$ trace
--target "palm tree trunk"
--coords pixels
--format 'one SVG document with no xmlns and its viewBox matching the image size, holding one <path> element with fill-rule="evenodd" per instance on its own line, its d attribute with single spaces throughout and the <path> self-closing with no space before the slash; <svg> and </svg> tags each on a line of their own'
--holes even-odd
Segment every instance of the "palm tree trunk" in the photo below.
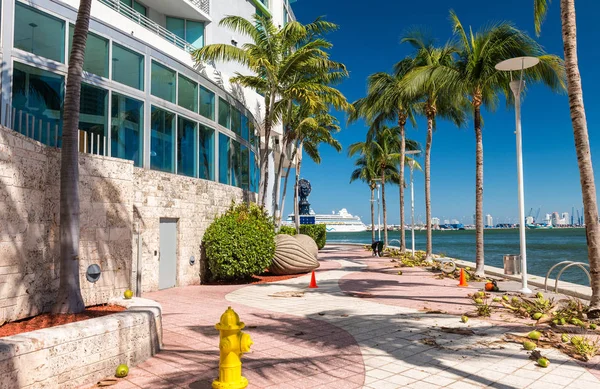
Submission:
<svg viewBox="0 0 600 389">
<path fill-rule="evenodd" d="M 79 181 L 79 169 L 77 136 L 79 123 L 80 109 L 81 82 L 92 0 L 81 0 L 74 30 L 72 49 L 69 60 L 66 92 L 64 104 L 64 117 L 63 138 L 61 157 L 60 192 L 60 281 L 57 299 L 52 309 L 53 313 L 81 313 L 85 308 L 80 288 L 79 255 L 80 222 Z"/>
<path fill-rule="evenodd" d="M 273 101 L 273 97 L 265 96 L 265 117 L 264 121 L 265 135 L 264 148 L 261 154 L 261 178 L 263 181 L 260 186 L 260 190 L 261 192 L 259 196 L 260 200 L 259 202 L 259 206 L 266 207 L 266 199 L 268 188 L 268 181 L 269 177 L 268 166 L 268 162 L 270 146 L 270 135 L 272 127 L 271 113 L 271 109 Z"/>
<path fill-rule="evenodd" d="M 591 156 L 580 74 L 578 66 L 576 24 L 575 4 L 574 0 L 561 0 L 561 8 L 562 30 L 565 58 L 565 63 L 567 78 L 571 117 L 573 128 L 582 192 L 588 249 L 588 256 L 590 268 L 592 294 L 588 318 L 600 318 L 600 226 L 598 220 L 598 210 L 595 183 Z"/>
<path fill-rule="evenodd" d="M 370 185 L 371 197 L 371 229 L 372 239 L 372 243 L 375 242 L 375 237 L 374 212 L 374 201 L 375 203 L 374 196 L 374 190 L 373 186 Z"/>
<path fill-rule="evenodd" d="M 295 218 L 296 234 L 300 234 L 299 203 L 299 189 L 298 187 L 300 174 L 301 164 L 301 158 L 298 158 L 296 168 L 296 173 L 295 196 L 295 200 L 294 198 L 295 206 Z M 299 147 L 302 147 L 302 144 L 300 144 Z"/>
<path fill-rule="evenodd" d="M 474 104 L 474 123 L 476 139 L 476 210 L 475 214 L 476 224 L 476 275 L 484 278 L 484 226 L 483 203 L 483 148 L 481 122 L 481 114 L 479 104 Z"/>
<path fill-rule="evenodd" d="M 425 195 L 426 217 L 427 236 L 426 249 L 426 260 L 432 260 L 432 234 L 431 211 L 430 179 L 430 158 L 432 142 L 433 124 L 434 115 L 427 115 L 428 128 L 427 131 L 425 155 Z"/>
<path fill-rule="evenodd" d="M 405 157 L 406 140 L 405 135 L 405 119 L 404 122 L 400 116 L 397 124 L 399 124 L 401 141 L 400 169 L 399 173 L 400 201 L 400 249 L 403 254 L 406 249 L 404 222 L 404 179 Z"/>
<path fill-rule="evenodd" d="M 382 165 L 381 185 L 382 207 L 383 216 L 384 238 L 384 247 L 388 247 L 388 240 L 387 219 L 386 205 L 385 194 L 385 169 Z"/>
<path fill-rule="evenodd" d="M 276 174 L 275 184 L 273 189 L 272 214 L 276 225 L 277 225 L 277 221 L 281 216 L 279 212 L 280 208 L 280 203 L 279 201 L 280 197 L 281 185 L 281 181 L 283 170 L 283 164 L 285 156 L 283 152 L 283 148 L 282 146 L 278 167 Z"/>
<path fill-rule="evenodd" d="M 289 175 L 291 168 L 291 163 L 294 159 L 296 155 L 297 147 L 294 150 L 290 159 L 290 164 L 288 167 L 285 177 L 284 181 L 283 192 L 280 204 L 280 210 L 279 214 L 280 216 L 278 220 L 276 221 L 276 225 L 278 229 L 280 228 L 282 223 L 282 219 L 284 215 L 284 209 L 287 190 Z"/>
</svg>

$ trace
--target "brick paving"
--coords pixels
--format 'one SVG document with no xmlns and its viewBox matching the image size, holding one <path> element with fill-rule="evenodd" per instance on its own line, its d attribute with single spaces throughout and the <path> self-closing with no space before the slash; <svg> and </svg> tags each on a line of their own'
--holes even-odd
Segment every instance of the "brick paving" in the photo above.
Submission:
<svg viewBox="0 0 600 389">
<path fill-rule="evenodd" d="M 487 387 L 506 389 L 600 388 L 600 381 L 595 375 L 598 365 L 582 365 L 554 350 L 542 350 L 552 360 L 548 369 L 537 367 L 520 345 L 499 341 L 508 328 L 493 321 L 470 320 L 468 325 L 461 324 L 457 315 L 467 308 L 465 295 L 475 290 L 454 288 L 455 281 L 435 279 L 421 269 L 408 269 L 403 276 L 396 275 L 388 260 L 376 260 L 360 247 L 328 246 L 320 255 L 325 260 L 317 276 L 319 289 L 307 289 L 309 276 L 268 284 L 244 286 L 204 286 L 177 288 L 144 295 L 163 304 L 164 348 L 157 356 L 130 370 L 130 375 L 113 388 L 209 388 L 218 371 L 218 334 L 213 327 L 228 304 L 239 313 L 254 341 L 253 352 L 244 356 L 244 374 L 250 381 L 250 388 L 419 388 L 440 388 L 465 389 Z M 443 328 L 471 328 L 477 336 L 466 336 L 444 332 Z M 274 297 L 278 292 L 303 291 L 303 297 Z M 426 313 L 425 308 L 449 313 Z"/>
</svg>

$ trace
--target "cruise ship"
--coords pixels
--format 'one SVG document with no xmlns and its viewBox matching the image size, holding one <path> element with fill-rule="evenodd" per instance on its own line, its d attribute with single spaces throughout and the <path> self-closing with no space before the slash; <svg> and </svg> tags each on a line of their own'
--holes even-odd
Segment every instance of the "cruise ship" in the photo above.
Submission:
<svg viewBox="0 0 600 389">
<path fill-rule="evenodd" d="M 311 208 L 310 215 L 315 216 L 315 224 L 326 224 L 327 232 L 360 232 L 365 231 L 369 228 L 361 221 L 360 217 L 351 215 L 344 207 L 336 215 L 335 211 L 330 214 L 316 214 Z M 294 222 L 294 215 L 290 214 L 285 222 L 290 224 Z"/>
</svg>

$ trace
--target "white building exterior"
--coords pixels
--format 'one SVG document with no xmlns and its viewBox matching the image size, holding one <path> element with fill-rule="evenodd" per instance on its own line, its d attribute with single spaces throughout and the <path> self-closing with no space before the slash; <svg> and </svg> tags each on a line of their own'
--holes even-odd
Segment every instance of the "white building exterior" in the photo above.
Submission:
<svg viewBox="0 0 600 389">
<path fill-rule="evenodd" d="M 493 217 L 489 214 L 485 216 L 485 225 L 489 227 L 493 227 L 494 226 L 493 221 Z"/>
<path fill-rule="evenodd" d="M 261 140 L 260 125 L 264 109 L 264 98 L 252 90 L 240 88 L 230 84 L 228 79 L 235 73 L 248 71 L 236 63 L 196 64 L 190 53 L 196 48 L 213 43 L 244 44 L 248 39 L 218 24 L 225 15 L 237 15 L 249 19 L 256 13 L 271 14 L 276 25 L 282 25 L 295 18 L 287 0 L 97 0 L 93 2 L 84 70 L 80 127 L 82 139 L 80 145 L 81 151 L 134 160 L 135 166 L 214 181 L 258 192 L 258 144 Z M 79 0 L 2 0 L 2 119 L 31 134 L 47 145 L 60 147 L 62 126 L 62 107 L 70 44 L 71 28 L 76 19 Z M 273 187 L 274 159 L 271 155 L 269 163 L 271 181 L 269 187 Z M 282 129 L 280 125 L 273 129 L 276 138 L 281 135 Z M 268 190 L 267 206 L 271 204 L 272 190 Z M 41 129 L 30 133 L 30 128 Z"/>
</svg>

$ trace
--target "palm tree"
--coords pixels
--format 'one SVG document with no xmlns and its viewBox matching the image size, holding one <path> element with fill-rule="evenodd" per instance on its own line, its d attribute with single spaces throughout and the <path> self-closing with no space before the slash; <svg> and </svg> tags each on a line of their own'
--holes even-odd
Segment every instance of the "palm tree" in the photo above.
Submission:
<svg viewBox="0 0 600 389">
<path fill-rule="evenodd" d="M 391 176 L 390 171 L 394 171 L 401 157 L 400 150 L 401 146 L 399 128 L 391 128 L 383 125 L 374 131 L 374 139 L 355 143 L 349 146 L 348 153 L 350 157 L 356 154 L 368 155 L 372 157 L 377 166 L 377 171 L 379 174 L 377 181 L 381 181 L 381 191 L 384 231 L 384 245 L 388 246 L 387 215 L 387 209 L 385 195 L 385 185 L 387 181 Z"/>
<path fill-rule="evenodd" d="M 81 84 L 85 51 L 86 46 L 92 0 L 81 0 L 74 30 L 73 41 L 68 67 L 68 74 L 64 107 L 64 124 L 62 138 L 60 184 L 60 282 L 58 296 L 52 309 L 53 313 L 81 313 L 85 308 L 80 288 L 79 258 L 80 216 L 79 191 L 79 169 L 77 136 L 79 123 Z"/>
<path fill-rule="evenodd" d="M 498 101 L 498 96 L 501 92 L 510 99 L 510 74 L 496 70 L 494 65 L 506 59 L 523 56 L 534 56 L 540 58 L 540 64 L 524 73 L 527 83 L 542 82 L 555 91 L 564 90 L 564 68 L 559 57 L 546 54 L 541 46 L 526 34 L 507 22 L 491 25 L 474 34 L 471 28 L 467 34 L 456 14 L 450 10 L 450 16 L 455 34 L 459 37 L 460 46 L 455 68 L 440 69 L 436 75 L 442 74 L 446 79 L 454 77 L 453 89 L 461 91 L 467 96 L 472 109 L 476 142 L 476 205 L 475 209 L 476 231 L 476 274 L 484 278 L 484 224 L 483 201 L 483 151 L 481 105 L 488 111 L 494 111 Z"/>
<path fill-rule="evenodd" d="M 466 100 L 463 95 L 449 87 L 449 80 L 441 79 L 437 73 L 440 67 L 452 67 L 454 63 L 454 56 L 457 51 L 457 47 L 450 43 L 438 48 L 430 41 L 426 40 L 418 30 L 404 37 L 401 41 L 411 44 L 416 50 L 414 67 L 403 77 L 402 85 L 408 95 L 412 98 L 421 100 L 414 108 L 427 118 L 427 131 L 424 166 L 425 170 L 425 198 L 427 233 L 426 260 L 432 260 L 432 235 L 431 212 L 430 179 L 430 161 L 433 131 L 436 126 L 437 118 L 449 119 L 458 126 L 464 125 L 466 113 Z M 399 62 L 396 66 L 396 72 L 400 72 L 403 64 Z"/>
<path fill-rule="evenodd" d="M 372 242 L 375 242 L 374 208 L 374 194 L 376 187 L 376 181 L 379 177 L 377 170 L 377 166 L 372 156 L 368 154 L 366 155 L 361 155 L 355 162 L 355 169 L 351 174 L 350 183 L 360 180 L 368 184 L 371 194 L 370 204 L 371 206 L 371 228 Z"/>
<path fill-rule="evenodd" d="M 592 295 L 588 317 L 593 318 L 600 318 L 600 225 L 598 219 L 598 209 L 594 176 L 583 97 L 581 79 L 578 65 L 576 20 L 575 9 L 575 0 L 561 0 L 561 21 L 567 80 L 567 86 L 574 137 L 581 183 L 585 217 L 586 233 L 588 248 L 588 256 L 590 267 Z M 549 4 L 550 0 L 534 0 L 534 18 L 536 31 L 539 35 Z"/>
<path fill-rule="evenodd" d="M 349 118 L 351 122 L 363 117 L 374 124 L 374 128 L 387 121 L 396 121 L 400 131 L 400 153 L 403 157 L 406 149 L 406 141 L 405 126 L 409 119 L 415 127 L 414 110 L 415 100 L 406 94 L 402 85 L 402 80 L 414 65 L 414 59 L 408 57 L 399 62 L 393 75 L 383 72 L 370 75 L 368 81 L 368 92 L 367 96 L 354 102 L 355 112 Z M 404 193 L 403 186 L 400 186 L 400 221 L 401 231 L 400 239 L 401 253 L 406 250 L 404 224 Z M 404 165 L 405 159 L 401 157 L 399 169 L 399 181 L 404 183 Z M 373 136 L 370 130 L 369 138 Z"/>
<path fill-rule="evenodd" d="M 333 136 L 333 134 L 340 131 L 340 127 L 336 118 L 325 112 L 304 119 L 297 129 L 296 142 L 296 150 L 298 150 L 296 161 L 296 171 L 294 196 L 295 212 L 295 222 L 297 233 L 300 233 L 300 223 L 298 201 L 298 185 L 300 178 L 302 159 L 304 151 L 316 164 L 320 164 L 321 160 L 319 149 L 320 144 L 326 144 L 332 147 L 338 152 L 342 150 L 342 146 Z"/>
<path fill-rule="evenodd" d="M 194 51 L 192 55 L 196 62 L 225 61 L 237 62 L 251 70 L 252 75 L 237 74 L 229 81 L 241 86 L 252 88 L 264 95 L 264 141 L 260 155 L 261 182 L 259 192 L 259 204 L 265 206 L 269 175 L 267 165 L 270 152 L 271 133 L 273 126 L 279 123 L 283 114 L 289 106 L 289 102 L 293 101 L 313 107 L 318 106 L 324 98 L 331 99 L 327 102 L 339 107 L 344 100 L 338 90 L 323 83 L 306 82 L 306 77 L 298 77 L 298 74 L 308 75 L 325 73 L 329 71 L 346 72 L 343 65 L 330 60 L 327 50 L 331 48 L 331 43 L 322 38 L 323 34 L 336 30 L 338 25 L 319 19 L 306 25 L 294 21 L 287 24 L 282 28 L 275 26 L 271 17 L 254 15 L 252 22 L 240 16 L 227 16 L 220 21 L 219 25 L 250 37 L 251 42 L 238 47 L 230 44 L 211 44 Z"/>
</svg>

